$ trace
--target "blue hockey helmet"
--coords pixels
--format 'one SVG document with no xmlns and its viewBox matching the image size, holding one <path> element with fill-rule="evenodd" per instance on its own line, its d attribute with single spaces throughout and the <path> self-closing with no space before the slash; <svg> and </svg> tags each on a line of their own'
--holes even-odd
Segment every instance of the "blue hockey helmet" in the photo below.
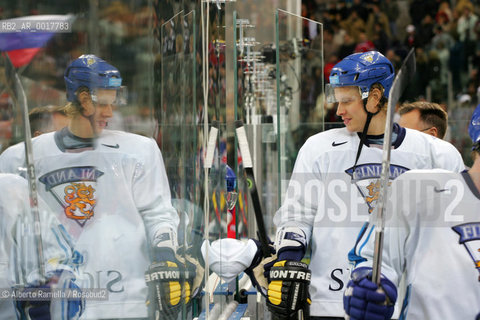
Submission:
<svg viewBox="0 0 480 320">
<path fill-rule="evenodd" d="M 122 90 L 122 79 L 120 73 L 117 68 L 109 64 L 100 58 L 92 54 L 82 55 L 71 63 L 66 69 L 64 77 L 67 93 L 67 101 L 76 101 L 76 91 L 81 87 L 87 87 L 92 95 L 94 95 L 96 89 L 108 89 L 117 90 L 117 102 L 125 102 L 124 100 L 120 99 L 118 91 L 125 92 Z"/>
<path fill-rule="evenodd" d="M 474 145 L 475 146 L 476 145 L 480 146 L 480 104 L 479 104 L 474 111 L 469 125 L 468 131 Z"/>
<path fill-rule="evenodd" d="M 329 78 L 330 82 L 327 86 L 326 94 L 328 102 L 336 102 L 333 88 L 338 87 L 357 86 L 359 87 L 362 99 L 367 98 L 369 94 L 372 85 L 376 83 L 380 83 L 384 89 L 383 95 L 387 98 L 395 76 L 395 71 L 393 66 L 389 60 L 383 55 L 375 50 L 363 53 L 355 53 L 348 56 L 334 66 L 331 71 Z"/>
</svg>

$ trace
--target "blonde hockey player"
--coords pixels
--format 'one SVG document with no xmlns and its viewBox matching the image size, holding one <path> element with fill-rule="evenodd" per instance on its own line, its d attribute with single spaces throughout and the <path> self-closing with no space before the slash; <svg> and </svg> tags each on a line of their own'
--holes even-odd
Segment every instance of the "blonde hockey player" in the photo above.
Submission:
<svg viewBox="0 0 480 320">
<path fill-rule="evenodd" d="M 277 229 L 275 244 L 278 257 L 276 261 L 265 265 L 266 275 L 270 275 L 268 291 L 267 306 L 276 319 L 301 318 L 309 306 L 312 319 L 344 319 L 343 294 L 350 274 L 350 265 L 347 257 L 351 248 L 355 246 L 358 233 L 375 206 L 378 196 L 381 167 L 383 138 L 385 128 L 387 100 L 395 74 L 393 66 L 379 51 L 351 54 L 335 65 L 330 74 L 330 82 L 327 86 L 327 100 L 337 103 L 337 115 L 342 118 L 345 127 L 326 131 L 310 137 L 300 149 L 283 203 L 273 219 Z M 421 168 L 444 168 L 459 172 L 465 168 L 459 153 L 451 144 L 415 131 L 403 128 L 395 124 L 393 128 L 390 179 L 394 179 L 410 169 Z M 308 268 L 299 262 L 304 256 L 308 245 L 311 245 L 311 260 Z M 303 279 L 291 275 L 308 274 L 310 271 L 311 277 L 310 285 Z M 298 271 L 291 274 L 290 270 Z"/>
<path fill-rule="evenodd" d="M 164 316 L 175 317 L 184 301 L 180 298 L 183 289 L 187 300 L 190 290 L 183 288 L 182 280 L 184 266 L 175 259 L 178 214 L 172 206 L 168 182 L 161 152 L 153 139 L 129 133 L 107 129 L 114 105 L 126 101 L 120 73 L 115 67 L 93 55 L 82 55 L 68 66 L 64 76 L 69 104 L 65 107 L 70 118 L 68 126 L 58 131 L 44 134 L 32 140 L 34 160 L 37 176 L 39 193 L 53 210 L 74 240 L 75 249 L 82 253 L 85 261 L 81 267 L 83 288 L 106 288 L 109 299 L 103 300 L 88 299 L 82 319 L 146 318 L 149 310 L 152 314 L 162 312 Z M 0 157 L 0 172 L 18 173 L 18 168 L 24 166 L 23 145 L 10 146 Z M 177 276 L 172 278 L 159 278 L 149 273 L 158 274 L 163 272 Z M 147 308 L 145 303 L 148 291 L 145 278 L 152 289 Z"/>
</svg>

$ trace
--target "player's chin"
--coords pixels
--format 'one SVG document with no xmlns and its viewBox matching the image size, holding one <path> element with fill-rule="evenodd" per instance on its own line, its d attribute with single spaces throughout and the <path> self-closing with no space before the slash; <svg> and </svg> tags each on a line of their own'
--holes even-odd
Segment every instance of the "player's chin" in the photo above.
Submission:
<svg viewBox="0 0 480 320">
<path fill-rule="evenodd" d="M 356 130 L 358 129 L 352 125 L 349 123 L 350 124 L 345 124 L 346 129 L 351 133 L 354 133 L 359 131 L 360 130 Z"/>
<path fill-rule="evenodd" d="M 105 128 L 106 127 L 96 126 L 95 130 L 96 134 L 98 134 L 102 133 L 102 132 Z"/>
</svg>

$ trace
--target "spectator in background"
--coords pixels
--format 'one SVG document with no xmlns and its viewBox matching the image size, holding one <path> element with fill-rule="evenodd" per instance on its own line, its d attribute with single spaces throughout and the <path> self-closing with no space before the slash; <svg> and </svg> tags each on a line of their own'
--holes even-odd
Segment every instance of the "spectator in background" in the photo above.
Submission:
<svg viewBox="0 0 480 320">
<path fill-rule="evenodd" d="M 397 2 L 393 0 L 384 0 L 380 2 L 380 6 L 381 10 L 385 13 L 387 17 L 389 22 L 390 32 L 392 37 L 395 38 L 398 36 L 398 33 L 396 21 L 399 16 L 399 10 Z"/>
<path fill-rule="evenodd" d="M 355 41 L 349 33 L 347 31 L 344 36 L 344 41 L 342 45 L 340 47 L 338 53 L 339 58 L 342 59 L 347 56 L 353 53 L 355 49 L 356 45 Z"/>
<path fill-rule="evenodd" d="M 449 2 L 445 1 L 440 4 L 438 11 L 435 16 L 435 20 L 437 25 L 442 27 L 445 32 L 450 32 L 450 24 L 453 19 L 453 15 Z"/>
<path fill-rule="evenodd" d="M 365 24 L 364 20 L 361 19 L 356 11 L 352 11 L 347 19 L 342 21 L 340 25 L 341 27 L 347 31 L 347 33 L 351 35 L 355 42 L 359 42 L 360 33 L 365 32 Z"/>
<path fill-rule="evenodd" d="M 434 28 L 434 35 L 432 39 L 431 40 L 431 49 L 435 49 L 439 47 L 441 42 L 444 45 L 442 46 L 448 50 L 449 50 L 453 47 L 455 42 L 453 38 L 449 33 L 445 32 L 443 27 L 441 26 L 443 25 L 436 25 Z"/>
<path fill-rule="evenodd" d="M 449 71 L 450 70 L 452 74 L 452 78 L 453 90 L 455 94 L 461 92 L 463 86 L 462 83 L 462 72 L 465 68 L 466 63 L 463 44 L 459 40 L 459 36 L 457 32 L 453 32 L 454 44 L 452 48 L 450 48 Z"/>
<path fill-rule="evenodd" d="M 399 125 L 403 127 L 416 130 L 443 139 L 445 136 L 448 124 L 448 116 L 444 109 L 439 104 L 425 101 L 418 101 L 416 102 L 403 104 L 398 111 L 400 116 Z"/>
<path fill-rule="evenodd" d="M 390 50 L 387 50 L 385 55 L 387 59 L 391 62 L 395 69 L 395 70 L 399 70 L 400 66 L 401 68 L 402 61 L 401 57 L 392 49 L 388 49 Z"/>
<path fill-rule="evenodd" d="M 448 62 L 448 51 L 441 49 L 443 50 L 433 50 L 427 51 L 428 57 L 428 69 L 429 73 L 428 78 L 428 82 L 426 88 L 429 87 L 431 92 L 431 96 L 429 100 L 438 101 L 444 101 L 448 98 L 446 94 L 445 96 L 447 82 L 448 80 L 448 75 L 445 75 L 446 82 L 443 84 L 441 79 L 442 75 L 442 60 L 443 58 L 447 64 Z M 446 54 L 446 56 L 441 56 L 441 52 L 444 55 Z M 443 86 L 445 83 L 445 89 Z"/>
<path fill-rule="evenodd" d="M 339 50 L 341 46 L 345 43 L 345 36 L 347 32 L 342 28 L 341 29 L 339 22 L 342 20 L 335 20 L 332 24 L 333 41 L 336 45 L 338 49 Z M 338 50 L 337 53 L 338 55 Z M 351 53 L 354 51 L 350 52 Z"/>
<path fill-rule="evenodd" d="M 417 28 L 419 28 L 425 16 L 433 12 L 437 12 L 438 5 L 436 0 L 412 0 L 409 5 L 409 12 L 413 25 Z"/>
<path fill-rule="evenodd" d="M 44 133 L 60 130 L 68 125 L 68 117 L 66 113 L 65 107 L 55 106 L 49 105 L 47 106 L 37 107 L 33 109 L 29 112 L 29 118 L 31 133 L 32 137 L 36 137 Z"/>
<path fill-rule="evenodd" d="M 416 48 L 423 45 L 420 41 L 419 37 L 416 32 L 416 27 L 413 25 L 411 24 L 407 26 L 406 29 L 407 34 L 404 41 L 404 45 L 409 48 L 415 47 Z"/>
<path fill-rule="evenodd" d="M 388 38 L 391 38 L 389 23 L 389 19 L 385 13 L 381 11 L 379 4 L 373 3 L 371 6 L 372 10 L 368 17 L 366 28 L 366 32 L 368 39 L 372 40 L 379 31 L 380 30 L 384 32 Z M 381 26 L 379 29 L 377 25 Z"/>
<path fill-rule="evenodd" d="M 421 44 L 424 46 L 430 42 L 434 35 L 434 31 L 433 31 L 435 24 L 434 20 L 430 14 L 426 14 L 422 20 L 421 25 L 418 29 L 418 33 L 417 33 Z"/>
<path fill-rule="evenodd" d="M 468 59 L 474 55 L 475 53 L 477 36 L 475 31 L 475 27 L 478 21 L 478 17 L 473 11 L 473 6 L 470 2 L 466 2 L 464 5 L 459 8 L 461 15 L 458 21 L 457 27 L 457 31 L 459 35 L 459 40 L 464 43 L 465 52 L 465 56 L 466 62 L 465 67 L 468 67 Z"/>
<path fill-rule="evenodd" d="M 333 34 L 331 29 L 327 27 L 328 28 L 324 28 L 324 33 L 323 31 L 324 36 L 323 41 L 323 45 L 324 57 L 325 61 L 329 61 L 332 56 L 336 56 L 339 49 L 338 45 L 333 41 Z"/>
<path fill-rule="evenodd" d="M 390 38 L 385 31 L 385 30 L 380 23 L 375 23 L 374 27 L 375 31 L 371 39 L 373 42 L 374 47 L 380 52 L 385 54 L 390 45 Z"/>
<path fill-rule="evenodd" d="M 369 13 L 366 2 L 365 2 L 361 0 L 353 0 L 353 3 L 351 7 L 350 6 L 350 11 L 349 15 L 351 16 L 352 13 L 355 12 L 361 20 L 365 23 L 367 22 Z"/>
<path fill-rule="evenodd" d="M 359 40 L 356 46 L 354 51 L 355 53 L 362 52 L 372 51 L 375 50 L 375 46 L 372 41 L 370 41 L 365 32 L 360 32 L 359 35 Z"/>
<path fill-rule="evenodd" d="M 415 74 L 406 89 L 404 94 L 404 98 L 411 101 L 416 100 L 420 97 L 421 98 L 425 97 L 426 93 L 426 89 L 429 84 L 431 72 L 428 55 L 422 47 L 416 47 L 415 51 L 416 57 L 416 70 Z"/>
<path fill-rule="evenodd" d="M 442 24 L 441 20 L 442 18 L 445 23 L 447 23 L 453 19 L 453 14 L 450 5 L 449 1 L 442 1 L 439 6 L 438 9 L 437 14 L 435 18 L 437 24 Z"/>
</svg>

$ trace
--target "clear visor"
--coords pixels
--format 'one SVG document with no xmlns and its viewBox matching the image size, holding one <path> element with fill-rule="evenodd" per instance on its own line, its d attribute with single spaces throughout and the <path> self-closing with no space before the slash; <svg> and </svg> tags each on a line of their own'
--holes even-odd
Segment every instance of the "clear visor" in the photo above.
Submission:
<svg viewBox="0 0 480 320">
<path fill-rule="evenodd" d="M 92 92 L 91 96 L 94 103 L 101 105 L 113 105 L 117 106 L 122 105 L 126 105 L 127 103 L 128 92 L 126 86 L 121 86 L 117 89 L 97 89 Z"/>
<path fill-rule="evenodd" d="M 360 87 L 356 86 L 336 87 L 331 86 L 331 84 L 326 84 L 326 91 L 325 89 L 326 99 L 327 103 L 333 103 L 344 102 L 342 103 L 350 102 L 357 99 L 363 99 L 367 98 L 369 93 L 368 91 L 364 92 L 361 91 Z"/>
</svg>

